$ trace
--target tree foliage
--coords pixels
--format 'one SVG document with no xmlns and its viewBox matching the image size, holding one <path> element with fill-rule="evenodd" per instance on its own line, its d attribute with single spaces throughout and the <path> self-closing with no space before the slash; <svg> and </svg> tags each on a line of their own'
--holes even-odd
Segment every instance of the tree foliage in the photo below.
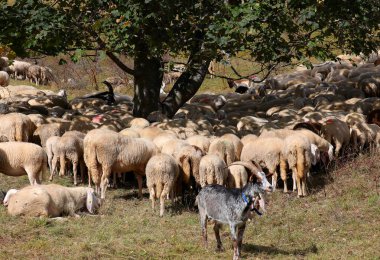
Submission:
<svg viewBox="0 0 380 260">
<path fill-rule="evenodd" d="M 172 89 L 172 102 L 178 102 L 170 113 L 170 117 L 186 100 L 177 101 L 181 92 L 190 89 L 189 97 L 200 87 L 204 77 L 197 77 L 195 84 L 185 82 L 200 72 L 211 59 L 220 59 L 227 52 L 233 55 L 242 51 L 249 53 L 253 59 L 269 67 L 282 62 L 288 63 L 295 59 L 310 65 L 309 57 L 316 57 L 322 60 L 334 58 L 337 51 L 368 54 L 379 47 L 380 2 L 376 0 L 345 0 L 341 1 L 325 0 L 246 1 L 194 0 L 159 0 L 94 0 L 90 1 L 74 0 L 49 1 L 33 0 L 16 0 L 12 6 L 3 1 L 0 8 L 0 43 L 8 46 L 20 56 L 26 56 L 33 52 L 54 55 L 61 53 L 74 53 L 73 58 L 77 58 L 81 50 L 103 50 L 120 67 L 125 71 L 136 76 L 135 71 L 127 67 L 118 59 L 118 55 L 127 55 L 135 58 L 135 62 L 142 62 L 138 69 L 152 69 L 162 71 L 162 56 L 167 53 L 188 55 L 189 59 L 187 77 L 183 77 Z M 157 78 L 152 86 L 148 86 L 143 82 L 137 82 L 136 90 L 154 88 L 156 94 L 162 73 L 153 73 Z M 141 114 L 145 117 L 150 110 L 157 109 L 158 105 Z M 156 105 L 159 100 L 152 100 Z"/>
</svg>

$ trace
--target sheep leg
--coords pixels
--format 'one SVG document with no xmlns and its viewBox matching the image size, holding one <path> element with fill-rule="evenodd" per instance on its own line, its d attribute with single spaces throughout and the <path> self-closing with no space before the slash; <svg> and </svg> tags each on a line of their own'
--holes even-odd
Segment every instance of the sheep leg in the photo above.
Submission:
<svg viewBox="0 0 380 260">
<path fill-rule="evenodd" d="M 335 148 L 335 157 L 338 157 L 339 155 L 339 153 L 342 147 L 342 144 L 337 140 L 335 140 L 336 147 Z"/>
<path fill-rule="evenodd" d="M 278 174 L 276 170 L 273 171 L 272 179 L 272 183 L 273 191 L 277 190 L 276 189 Z"/>
<path fill-rule="evenodd" d="M 297 183 L 298 197 L 302 197 L 302 188 L 301 183 L 301 179 L 297 174 L 296 179 Z"/>
<path fill-rule="evenodd" d="M 143 185 L 142 176 L 140 174 L 136 174 L 136 179 L 137 177 L 139 191 L 138 194 L 138 198 L 141 199 L 143 198 L 142 191 L 142 183 Z"/>
<path fill-rule="evenodd" d="M 73 166 L 73 171 L 74 185 L 77 186 L 77 175 L 78 161 L 74 161 L 72 162 Z"/>
<path fill-rule="evenodd" d="M 303 196 L 307 196 L 307 192 L 306 181 L 306 176 L 303 176 L 302 181 L 301 179 L 302 183 L 301 181 L 302 187 L 302 192 Z"/>
<path fill-rule="evenodd" d="M 37 174 L 34 174 L 32 170 L 30 169 L 25 169 L 25 170 L 27 173 L 27 175 L 31 185 L 33 185 L 40 184 L 37 181 L 35 176 L 37 176 Z"/>
<path fill-rule="evenodd" d="M 60 160 L 60 171 L 59 176 L 63 176 L 65 175 L 66 167 L 65 156 L 66 155 L 62 154 L 59 156 Z"/>
<path fill-rule="evenodd" d="M 155 208 L 155 199 L 156 197 L 154 185 L 150 187 L 149 188 L 150 194 L 150 198 L 152 201 L 152 209 L 154 212 Z"/>
<path fill-rule="evenodd" d="M 85 178 L 84 174 L 85 170 L 85 165 L 83 161 L 84 160 L 80 160 L 79 164 L 81 177 L 82 184 L 86 183 L 85 182 Z"/>
<path fill-rule="evenodd" d="M 53 179 L 54 174 L 56 170 L 58 159 L 59 158 L 55 155 L 54 154 L 52 161 L 52 167 L 50 176 L 49 181 L 52 181 Z"/>
<path fill-rule="evenodd" d="M 165 209 L 165 198 L 169 193 L 170 189 L 169 185 L 165 184 L 167 185 L 164 185 L 164 189 L 163 189 L 161 194 L 160 197 L 160 217 L 162 217 L 164 213 Z"/>
<path fill-rule="evenodd" d="M 217 247 L 216 250 L 217 252 L 221 252 L 225 250 L 222 244 L 222 242 L 220 236 L 220 229 L 221 225 L 217 223 L 215 223 L 214 226 L 214 231 L 217 243 Z"/>
<path fill-rule="evenodd" d="M 293 191 L 296 191 L 297 189 L 297 182 L 296 184 L 297 176 L 297 169 L 294 167 L 292 170 L 293 187 Z"/>
<path fill-rule="evenodd" d="M 107 187 L 109 182 L 108 179 L 111 173 L 111 167 L 103 166 L 102 168 L 103 174 L 101 176 L 100 191 L 101 189 L 101 199 L 105 199 L 105 195 Z"/>
</svg>

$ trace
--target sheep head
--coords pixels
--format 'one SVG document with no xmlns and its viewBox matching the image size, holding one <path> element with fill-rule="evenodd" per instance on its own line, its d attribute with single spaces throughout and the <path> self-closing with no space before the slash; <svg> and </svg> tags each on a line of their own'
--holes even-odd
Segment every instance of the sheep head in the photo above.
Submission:
<svg viewBox="0 0 380 260">
<path fill-rule="evenodd" d="M 95 191 L 91 188 L 90 187 L 87 191 L 86 206 L 87 210 L 92 214 L 96 213 L 100 207 L 101 204 L 101 200 L 96 196 Z"/>
<path fill-rule="evenodd" d="M 18 192 L 18 190 L 16 189 L 10 189 L 6 194 L 3 201 L 4 206 L 8 206 L 9 200 L 12 195 Z"/>
</svg>

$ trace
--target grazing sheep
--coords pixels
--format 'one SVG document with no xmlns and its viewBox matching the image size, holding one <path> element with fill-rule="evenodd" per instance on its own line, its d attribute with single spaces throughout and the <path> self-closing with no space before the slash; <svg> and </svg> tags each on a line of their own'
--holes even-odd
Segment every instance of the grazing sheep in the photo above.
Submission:
<svg viewBox="0 0 380 260">
<path fill-rule="evenodd" d="M 252 141 L 256 140 L 259 137 L 253 134 L 248 134 L 246 135 L 245 136 L 241 138 L 241 143 L 242 141 L 243 146 Z"/>
<path fill-rule="evenodd" d="M 27 74 L 28 69 L 31 65 L 31 64 L 27 62 L 14 60 L 12 64 L 9 67 L 9 69 L 13 75 L 15 79 L 25 79 Z"/>
<path fill-rule="evenodd" d="M 43 176 L 47 171 L 47 157 L 45 151 L 39 146 L 35 144 L 22 142 L 7 142 L 5 143 L 0 143 L 0 171 L 6 175 L 11 176 L 17 176 L 28 175 L 29 180 L 31 185 L 40 184 Z"/>
<path fill-rule="evenodd" d="M 248 174 L 245 167 L 241 165 L 235 165 L 233 164 L 228 167 L 229 174 L 228 175 L 227 182 L 227 186 L 230 188 L 239 188 L 239 189 L 243 187 L 247 184 L 248 180 Z"/>
<path fill-rule="evenodd" d="M 160 151 L 161 151 L 164 146 L 166 142 L 173 140 L 177 140 L 176 134 L 168 132 L 165 132 L 160 134 L 153 139 L 153 141 Z"/>
<path fill-rule="evenodd" d="M 358 122 L 353 125 L 352 125 L 350 130 L 351 132 L 351 140 L 355 151 L 362 152 L 365 146 L 368 145 L 370 149 L 370 151 L 375 150 L 372 148 L 378 148 L 380 144 L 379 142 L 380 134 L 380 127 L 375 124 L 370 124 Z"/>
<path fill-rule="evenodd" d="M 175 139 L 169 138 L 169 139 L 162 143 L 161 146 L 162 147 L 161 152 L 172 156 L 175 157 L 175 151 L 177 151 L 183 147 L 188 146 L 190 146 L 191 145 L 187 143 L 187 141 L 179 139 Z"/>
<path fill-rule="evenodd" d="M 277 184 L 277 180 L 278 174 L 276 169 L 280 165 L 280 171 L 281 179 L 286 183 L 286 162 L 282 155 L 282 151 L 284 147 L 284 140 L 276 137 L 260 137 L 254 141 L 250 142 L 244 146 L 241 155 L 241 160 L 247 162 L 255 162 L 263 167 L 267 168 L 270 174 L 272 174 L 272 186 L 275 191 Z M 287 188 L 284 184 L 284 192 L 287 192 Z"/>
<path fill-rule="evenodd" d="M 233 143 L 229 141 L 216 139 L 217 140 L 212 141 L 209 148 L 209 154 L 213 154 L 218 155 L 221 159 L 225 161 L 225 162 L 228 166 L 235 161 L 235 149 Z"/>
<path fill-rule="evenodd" d="M 199 166 L 201 159 L 204 154 L 198 147 L 190 145 L 186 145 L 178 148 L 173 155 L 178 163 L 180 170 L 180 178 L 185 187 L 195 188 L 195 186 L 200 184 Z M 195 185 L 194 182 L 192 182 L 195 181 Z"/>
<path fill-rule="evenodd" d="M 165 197 L 171 193 L 173 202 L 174 195 L 173 193 L 175 184 L 179 174 L 179 168 L 176 161 L 172 156 L 165 154 L 157 154 L 159 155 L 152 156 L 148 162 L 145 169 L 147 182 L 147 186 L 150 194 L 150 198 L 152 201 L 152 208 L 154 211 L 155 205 L 155 200 L 159 198 L 160 200 L 160 216 L 162 217 L 164 213 L 165 207 L 164 205 L 165 201 Z"/>
<path fill-rule="evenodd" d="M 9 77 L 8 73 L 4 71 L 0 71 L 0 86 L 3 87 L 7 87 L 9 84 L 10 77 Z"/>
<path fill-rule="evenodd" d="M 69 126 L 70 122 L 66 122 L 68 123 L 54 123 L 44 124 L 40 126 L 34 131 L 33 138 L 35 143 L 39 143 L 43 147 L 47 146 L 46 145 L 47 140 L 52 136 L 61 136 L 65 131 L 69 129 Z"/>
<path fill-rule="evenodd" d="M 28 69 L 26 75 L 28 79 L 29 79 L 31 83 L 35 83 L 38 86 L 41 82 L 41 66 L 37 65 L 30 65 Z"/>
<path fill-rule="evenodd" d="M 322 135 L 321 136 L 328 142 L 335 145 L 335 156 L 338 157 L 340 151 L 349 145 L 350 139 L 350 130 L 347 124 L 343 121 L 336 118 L 332 118 L 325 120 L 322 124 L 321 131 Z"/>
<path fill-rule="evenodd" d="M 23 114 L 19 113 L 8 113 L 10 114 L 0 115 L 0 135 L 3 135 L 7 137 L 9 141 L 14 141 L 27 142 L 32 140 L 33 132 L 35 131 L 36 127 L 29 117 Z"/>
<path fill-rule="evenodd" d="M 92 214 L 96 212 L 100 206 L 100 201 L 95 195 L 93 188 L 81 187 L 66 187 L 55 184 L 46 185 L 28 186 L 18 191 L 10 197 L 8 204 L 8 213 L 13 216 L 44 217 L 58 217 L 66 215 L 74 217 L 79 217 L 77 212 L 85 207 Z"/>
<path fill-rule="evenodd" d="M 125 136 L 133 138 L 139 138 L 140 136 L 140 135 L 136 129 L 127 128 L 122 130 L 119 133 Z"/>
<path fill-rule="evenodd" d="M 147 140 L 153 141 L 155 137 L 159 136 L 161 134 L 165 133 L 164 130 L 161 129 L 157 127 L 146 127 L 142 129 L 137 132 L 139 133 L 141 138 L 142 138 L 149 139 Z"/>
<path fill-rule="evenodd" d="M 122 172 L 135 171 L 137 177 L 139 188 L 139 198 L 142 198 L 142 176 L 145 172 L 145 167 L 150 158 L 158 152 L 158 148 L 151 141 L 140 138 L 129 138 L 112 131 L 104 129 L 94 129 L 87 133 L 86 137 L 84 139 L 84 158 L 89 174 L 96 187 L 96 191 L 101 193 L 101 198 L 105 200 L 105 194 L 108 184 L 108 179 L 112 172 Z"/>
<path fill-rule="evenodd" d="M 210 144 L 210 140 L 208 137 L 200 135 L 195 135 L 186 139 L 187 142 L 191 145 L 193 145 L 201 149 L 204 154 L 205 154 L 208 152 Z"/>
<path fill-rule="evenodd" d="M 305 196 L 307 195 L 306 178 L 310 168 L 311 164 L 311 144 L 309 140 L 305 137 L 298 134 L 287 136 L 284 141 L 283 152 L 283 156 L 287 161 L 290 169 L 292 169 L 293 175 L 293 190 L 298 189 L 298 197 Z M 284 190 L 287 185 L 285 180 L 284 185 Z"/>
<path fill-rule="evenodd" d="M 56 151 L 57 150 L 56 145 L 58 142 L 60 138 L 59 136 L 52 136 L 47 139 L 45 149 L 48 159 L 48 163 L 51 175 L 50 180 L 52 180 L 52 177 L 55 173 L 55 171 L 56 165 L 53 170 L 52 162 L 54 155 L 54 151 Z"/>
<path fill-rule="evenodd" d="M 58 159 L 60 160 L 60 176 L 63 176 L 65 174 L 66 164 L 66 159 L 73 165 L 74 185 L 77 185 L 77 180 L 78 164 L 81 170 L 82 181 L 84 178 L 83 149 L 83 140 L 85 136 L 83 133 L 76 131 L 69 131 L 64 133 L 62 137 L 58 138 L 53 150 L 52 169 L 50 177 L 50 181 L 52 181 Z"/>
<path fill-rule="evenodd" d="M 229 141 L 233 144 L 235 152 L 235 160 L 239 161 L 240 159 L 241 152 L 243 147 L 243 143 L 241 142 L 240 138 L 233 134 L 225 134 L 218 139 L 220 140 L 224 140 Z"/>
<path fill-rule="evenodd" d="M 209 154 L 204 156 L 203 156 L 201 160 L 200 159 L 199 170 L 200 184 L 202 188 L 208 184 L 213 184 L 226 185 L 228 174 L 228 168 L 225 162 L 218 156 L 214 154 Z"/>
</svg>

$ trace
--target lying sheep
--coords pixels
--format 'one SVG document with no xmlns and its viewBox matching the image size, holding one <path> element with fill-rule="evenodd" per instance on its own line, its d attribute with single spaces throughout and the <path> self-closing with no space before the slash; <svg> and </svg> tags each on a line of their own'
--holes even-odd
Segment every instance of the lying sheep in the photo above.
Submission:
<svg viewBox="0 0 380 260">
<path fill-rule="evenodd" d="M 98 210 L 100 206 L 100 201 L 95 195 L 93 188 L 81 187 L 73 187 L 73 188 L 61 186 L 56 184 L 47 185 L 28 186 L 18 191 L 11 196 L 10 196 L 8 204 L 8 213 L 13 216 L 44 217 L 58 217 L 68 215 L 74 217 L 79 217 L 77 212 L 85 207 L 92 214 Z"/>
<path fill-rule="evenodd" d="M 23 114 L 19 113 L 8 113 L 10 114 L 0 115 L 0 135 L 3 135 L 7 137 L 9 141 L 15 141 L 26 142 L 31 141 L 33 136 L 33 132 L 35 131 L 36 127 L 29 117 Z"/>
<path fill-rule="evenodd" d="M 154 211 L 155 205 L 155 200 L 159 198 L 160 200 L 160 216 L 162 217 L 164 213 L 165 207 L 165 197 L 171 193 L 173 202 L 174 195 L 173 193 L 175 184 L 179 174 L 179 168 L 176 161 L 172 156 L 165 154 L 157 154 L 159 155 L 152 156 L 148 162 L 145 169 L 147 182 L 147 186 L 150 194 L 150 198 L 152 201 L 152 208 Z"/>
<path fill-rule="evenodd" d="M 204 156 L 203 156 L 201 160 L 200 161 L 199 168 L 200 184 L 202 188 L 208 184 L 213 184 L 226 185 L 228 174 L 228 168 L 226 164 L 219 156 L 213 154 L 209 154 Z"/>
<path fill-rule="evenodd" d="M 129 138 L 112 131 L 104 129 L 94 129 L 87 133 L 86 137 L 84 139 L 84 158 L 89 174 L 96 187 L 96 191 L 101 193 L 101 198 L 105 200 L 105 194 L 108 184 L 108 179 L 112 172 L 122 172 L 135 171 L 137 177 L 139 188 L 139 197 L 142 198 L 142 177 L 145 173 L 145 167 L 150 158 L 158 152 L 158 148 L 151 141 L 140 138 Z"/>
<path fill-rule="evenodd" d="M 282 154 L 287 161 L 290 169 L 292 169 L 293 185 L 293 191 L 297 188 L 298 192 L 298 197 L 305 196 L 307 195 L 306 180 L 307 175 L 309 171 L 311 164 L 311 144 L 309 140 L 305 137 L 299 134 L 295 134 L 289 136 L 285 138 L 284 143 Z M 285 180 L 284 185 L 284 190 L 288 188 Z"/>
<path fill-rule="evenodd" d="M 8 73 L 4 71 L 0 71 L 0 86 L 3 87 L 7 87 L 9 84 L 10 77 L 9 77 Z"/>
<path fill-rule="evenodd" d="M 43 149 L 39 146 L 31 143 L 19 142 L 7 142 L 5 143 L 0 143 L 0 161 L 2 162 L 0 165 L 0 171 L 6 175 L 11 176 L 17 176 L 28 175 L 29 180 L 31 185 L 40 184 L 43 176 L 47 171 L 47 158 L 46 154 Z"/>
</svg>

